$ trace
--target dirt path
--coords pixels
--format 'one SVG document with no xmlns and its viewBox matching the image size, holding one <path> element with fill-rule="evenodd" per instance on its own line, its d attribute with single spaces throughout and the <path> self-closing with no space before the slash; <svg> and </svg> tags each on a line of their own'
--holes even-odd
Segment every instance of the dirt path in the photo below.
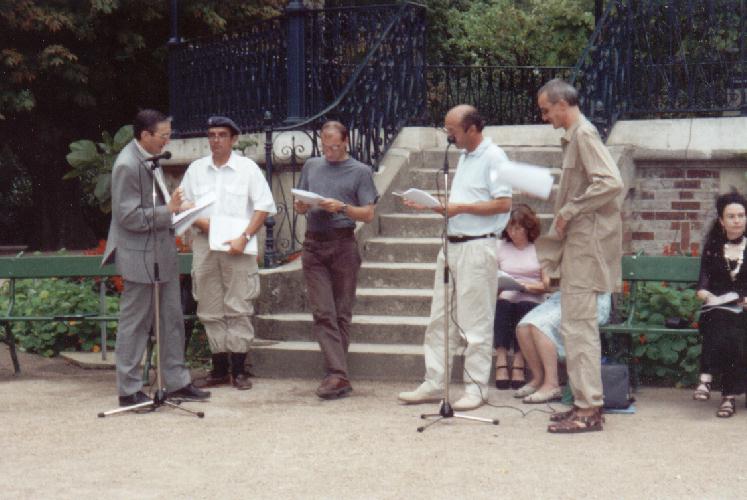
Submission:
<svg viewBox="0 0 747 500">
<path fill-rule="evenodd" d="M 605 432 L 571 437 L 546 434 L 547 415 L 534 412 L 525 417 L 514 409 L 484 407 L 473 413 L 501 419 L 499 427 L 453 420 L 417 434 L 420 412 L 436 410 L 434 405 L 406 407 L 395 404 L 396 392 L 410 388 L 410 384 L 355 382 L 353 397 L 335 402 L 320 401 L 312 394 L 317 381 L 255 379 L 255 389 L 241 392 L 226 388 L 214 391 L 211 403 L 189 405 L 207 412 L 203 420 L 164 407 L 155 413 L 97 418 L 97 413 L 115 406 L 114 371 L 83 370 L 58 359 L 49 360 L 22 354 L 23 376 L 12 377 L 7 348 L 0 349 L 0 474 L 3 498 L 206 498 L 399 498 L 660 498 L 732 498 L 744 496 L 745 470 L 744 430 L 747 413 L 741 403 L 738 414 L 728 421 L 714 418 L 716 401 L 696 405 L 685 390 L 644 388 L 638 395 L 637 415 L 608 415 Z M 530 409 L 510 397 L 510 392 L 491 391 L 490 402 Z"/>
</svg>

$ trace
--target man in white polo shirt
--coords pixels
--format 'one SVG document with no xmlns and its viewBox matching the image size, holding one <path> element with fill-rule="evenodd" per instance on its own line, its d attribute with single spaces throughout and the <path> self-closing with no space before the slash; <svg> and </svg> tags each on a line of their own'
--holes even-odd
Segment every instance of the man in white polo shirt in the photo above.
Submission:
<svg viewBox="0 0 747 500">
<path fill-rule="evenodd" d="M 453 363 L 453 356 L 462 335 L 466 340 L 464 379 L 465 395 L 453 404 L 453 410 L 462 411 L 478 408 L 487 400 L 492 356 L 493 325 L 497 290 L 497 263 L 495 238 L 505 229 L 511 207 L 511 188 L 498 180 L 501 164 L 508 161 L 504 152 L 488 138 L 483 138 L 484 121 L 476 109 L 468 105 L 458 105 L 450 110 L 445 117 L 445 129 L 451 141 L 464 150 L 460 158 L 448 202 L 448 258 L 451 316 L 449 324 L 449 363 Z M 430 321 L 425 334 L 424 349 L 426 370 L 425 380 L 415 391 L 399 393 L 399 401 L 408 404 L 439 402 L 445 386 L 444 347 L 444 317 L 447 309 L 444 304 L 444 250 L 438 254 Z M 444 208 L 440 207 L 434 211 L 442 213 Z M 415 208 L 425 208 L 408 202 Z"/>
<path fill-rule="evenodd" d="M 242 226 L 234 239 L 227 241 L 228 251 L 211 250 L 209 242 L 212 218 L 200 218 L 193 224 L 196 229 L 193 241 L 193 293 L 198 304 L 197 315 L 205 327 L 212 354 L 212 368 L 205 381 L 204 386 L 217 386 L 231 382 L 238 390 L 250 389 L 252 385 L 244 370 L 247 352 L 255 335 L 250 317 L 253 313 L 253 301 L 259 294 L 259 281 L 257 255 L 244 253 L 245 248 L 251 238 L 259 232 L 268 214 L 276 214 L 276 209 L 269 186 L 262 172 L 254 161 L 233 152 L 240 130 L 232 119 L 216 115 L 208 120 L 208 139 L 212 154 L 195 161 L 188 167 L 181 184 L 185 199 L 194 203 L 210 192 L 215 193 L 215 202 L 210 208 L 210 216 L 227 216 L 248 221 L 246 226 Z"/>
</svg>

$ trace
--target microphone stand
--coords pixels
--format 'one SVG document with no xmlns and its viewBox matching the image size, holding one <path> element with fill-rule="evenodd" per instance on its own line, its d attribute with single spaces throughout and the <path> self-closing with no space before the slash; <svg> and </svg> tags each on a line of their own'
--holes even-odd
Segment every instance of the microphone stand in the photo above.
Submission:
<svg viewBox="0 0 747 500">
<path fill-rule="evenodd" d="M 156 390 L 151 401 L 98 413 L 98 417 L 102 418 L 115 414 L 148 409 L 154 411 L 163 405 L 178 409 L 204 419 L 204 411 L 194 411 L 168 400 L 166 394 L 166 388 L 163 382 L 161 359 L 160 322 L 160 278 L 158 256 L 158 244 L 155 220 L 156 220 L 157 193 L 156 180 L 156 171 L 160 166 L 159 161 L 161 157 L 171 157 L 162 155 L 148 159 L 152 162 L 151 171 L 151 185 L 153 220 L 150 227 L 153 244 L 153 296 L 154 306 L 153 329 L 155 333 L 156 353 Z"/>
<path fill-rule="evenodd" d="M 450 402 L 449 387 L 451 377 L 449 343 L 449 322 L 451 315 L 451 305 L 449 301 L 449 288 L 448 231 L 449 171 L 448 153 L 449 148 L 454 144 L 454 140 L 450 135 L 447 139 L 448 144 L 444 153 L 443 168 L 444 189 L 442 243 L 442 250 L 444 257 L 443 281 L 444 285 L 444 367 L 445 373 L 444 394 L 440 404 L 438 413 L 421 414 L 421 419 L 436 418 L 431 422 L 416 429 L 421 433 L 432 425 L 445 419 L 455 418 L 499 425 L 499 420 L 472 416 L 454 412 Z"/>
</svg>

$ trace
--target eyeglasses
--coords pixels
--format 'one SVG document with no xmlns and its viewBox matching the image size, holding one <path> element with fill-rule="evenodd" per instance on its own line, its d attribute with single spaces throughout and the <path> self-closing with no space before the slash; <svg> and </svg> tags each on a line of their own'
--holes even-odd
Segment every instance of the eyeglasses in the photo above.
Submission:
<svg viewBox="0 0 747 500">
<path fill-rule="evenodd" d="M 230 138 L 230 134 L 227 132 L 219 132 L 217 133 L 208 133 L 207 138 L 208 136 L 208 140 L 213 141 L 225 140 L 229 138 Z"/>
<path fill-rule="evenodd" d="M 328 150 L 336 151 L 344 148 L 345 146 L 344 144 L 340 145 L 328 145 L 322 144 L 322 148 Z"/>
</svg>

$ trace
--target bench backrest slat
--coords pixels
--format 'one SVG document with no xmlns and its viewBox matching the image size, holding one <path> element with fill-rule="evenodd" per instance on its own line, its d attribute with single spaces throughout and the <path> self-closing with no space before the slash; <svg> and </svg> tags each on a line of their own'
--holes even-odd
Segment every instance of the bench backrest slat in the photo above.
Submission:
<svg viewBox="0 0 747 500">
<path fill-rule="evenodd" d="M 118 274 L 114 265 L 108 265 L 101 267 L 101 255 L 71 256 L 35 256 L 7 257 L 0 257 L 0 279 L 23 278 L 79 277 L 114 276 Z M 181 274 L 189 274 L 191 269 L 192 254 L 180 254 L 180 260 L 179 265 Z"/>
<path fill-rule="evenodd" d="M 698 281 L 700 265 L 700 257 L 676 256 L 648 256 L 635 255 L 622 257 L 622 280 L 627 281 L 665 281 L 679 283 L 694 283 Z"/>
</svg>

